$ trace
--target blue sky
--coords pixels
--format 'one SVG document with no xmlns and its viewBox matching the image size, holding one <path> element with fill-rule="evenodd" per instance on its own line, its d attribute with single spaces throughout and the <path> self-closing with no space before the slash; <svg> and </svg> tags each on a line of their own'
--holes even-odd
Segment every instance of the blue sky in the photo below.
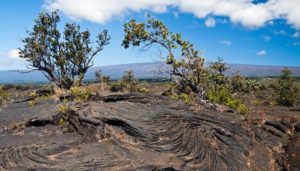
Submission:
<svg viewBox="0 0 300 171">
<path fill-rule="evenodd" d="M 21 39 L 26 37 L 26 31 L 32 28 L 34 20 L 41 11 L 48 11 L 56 9 L 60 9 L 62 20 L 62 25 L 66 22 L 76 22 L 84 29 L 88 28 L 94 37 L 100 31 L 107 28 L 112 37 L 111 44 L 106 47 L 95 59 L 94 65 L 99 66 L 129 63 L 152 62 L 158 60 L 156 51 L 141 54 L 137 49 L 124 49 L 120 46 L 123 38 L 123 24 L 131 18 L 135 18 L 139 21 L 144 21 L 146 13 L 150 13 L 156 18 L 163 20 L 171 31 L 182 33 L 183 38 L 187 39 L 193 43 L 203 54 L 207 61 L 213 61 L 219 57 L 223 58 L 228 63 L 292 66 L 300 66 L 300 0 L 283 0 L 255 1 L 251 2 L 248 0 L 213 0 L 209 1 L 199 0 L 167 0 L 163 1 L 155 0 L 142 0 L 138 1 L 132 0 L 42 0 L 4 0 L 0 2 L 0 70 L 20 69 L 24 69 L 24 62 L 16 56 L 18 47 L 22 47 Z"/>
</svg>

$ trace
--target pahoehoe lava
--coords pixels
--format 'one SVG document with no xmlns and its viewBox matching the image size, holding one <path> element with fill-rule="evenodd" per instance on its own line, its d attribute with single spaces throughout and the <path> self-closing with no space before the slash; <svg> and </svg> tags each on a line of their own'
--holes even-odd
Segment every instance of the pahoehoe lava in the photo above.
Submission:
<svg viewBox="0 0 300 171">
<path fill-rule="evenodd" d="M 300 122 L 287 119 L 282 120 L 270 120 L 263 122 L 250 122 L 239 117 L 232 113 L 223 113 L 204 108 L 199 109 L 190 107 L 181 102 L 158 95 L 132 94 L 113 95 L 95 98 L 90 103 L 73 103 L 71 115 L 65 122 L 68 126 L 64 129 L 55 124 L 60 116 L 53 111 L 53 116 L 46 119 L 37 117 L 33 120 L 27 120 L 24 124 L 24 128 L 18 131 L 14 130 L 0 132 L 0 170 L 137 170 L 210 170 L 214 171 L 281 170 L 297 170 L 297 155 L 292 157 L 294 163 L 290 163 L 291 156 L 284 152 L 291 148 L 300 148 L 291 141 L 299 138 L 299 132 L 293 128 Z"/>
</svg>

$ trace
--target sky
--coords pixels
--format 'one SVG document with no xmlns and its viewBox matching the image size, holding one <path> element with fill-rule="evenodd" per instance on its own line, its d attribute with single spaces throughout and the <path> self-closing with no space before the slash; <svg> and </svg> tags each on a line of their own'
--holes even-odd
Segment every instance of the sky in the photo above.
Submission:
<svg viewBox="0 0 300 171">
<path fill-rule="evenodd" d="M 202 52 L 202 56 L 209 62 L 215 61 L 219 57 L 228 63 L 245 64 L 291 66 L 300 66 L 300 0 L 179 0 L 0 0 L 0 70 L 11 70 L 26 69 L 25 61 L 18 57 L 18 48 L 23 46 L 22 41 L 27 35 L 27 31 L 32 29 L 35 19 L 40 12 L 49 12 L 58 9 L 61 17 L 61 29 L 65 23 L 74 22 L 80 25 L 83 31 L 87 29 L 91 32 L 92 40 L 102 29 L 107 29 L 112 38 L 109 45 L 94 58 L 94 66 L 101 66 L 121 64 L 151 62 L 155 62 L 159 61 L 157 52 L 155 49 L 148 52 L 142 53 L 136 48 L 124 49 L 121 45 L 124 34 L 123 29 L 124 23 L 132 18 L 134 18 L 141 22 L 145 21 L 146 14 L 150 14 L 154 17 L 163 21 L 172 32 L 182 33 L 182 37 L 191 42 Z"/>
</svg>

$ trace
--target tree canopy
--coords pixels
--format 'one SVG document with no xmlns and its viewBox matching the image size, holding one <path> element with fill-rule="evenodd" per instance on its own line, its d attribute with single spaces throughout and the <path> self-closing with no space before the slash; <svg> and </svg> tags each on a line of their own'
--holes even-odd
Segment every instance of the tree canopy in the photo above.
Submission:
<svg viewBox="0 0 300 171">
<path fill-rule="evenodd" d="M 84 76 L 87 71 L 93 64 L 93 59 L 105 46 L 109 44 L 110 37 L 107 31 L 105 30 L 99 33 L 96 38 L 96 42 L 92 43 L 90 39 L 90 33 L 88 30 L 84 31 L 80 31 L 80 26 L 73 23 L 69 23 L 65 24 L 64 33 L 59 32 L 58 25 L 60 18 L 57 10 L 51 13 L 40 13 L 36 20 L 32 30 L 28 31 L 28 37 L 22 40 L 24 44 L 24 48 L 19 48 L 20 52 L 20 57 L 28 61 L 30 69 L 42 71 L 47 78 L 55 83 L 58 87 L 68 89 L 77 81 L 80 85 L 82 83 Z"/>
</svg>

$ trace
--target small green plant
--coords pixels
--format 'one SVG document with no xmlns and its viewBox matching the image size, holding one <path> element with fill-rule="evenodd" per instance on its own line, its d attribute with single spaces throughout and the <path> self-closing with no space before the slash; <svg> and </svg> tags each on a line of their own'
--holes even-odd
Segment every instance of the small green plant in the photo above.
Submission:
<svg viewBox="0 0 300 171">
<path fill-rule="evenodd" d="M 83 102 L 87 102 L 89 99 L 91 95 L 91 90 L 89 88 L 83 87 L 71 87 L 70 90 L 71 93 L 74 97 L 75 101 Z"/>
<path fill-rule="evenodd" d="M 173 98 L 184 101 L 184 102 L 188 104 L 193 104 L 191 103 L 195 102 L 195 97 L 193 95 L 185 94 L 187 93 L 183 93 L 173 96 Z"/>
<path fill-rule="evenodd" d="M 70 116 L 71 110 L 68 104 L 68 102 L 65 98 L 62 103 L 58 107 L 58 115 L 56 124 L 59 126 L 61 126 L 63 128 L 64 132 L 69 132 L 68 125 L 68 123 L 66 122 Z"/>
<path fill-rule="evenodd" d="M 9 94 L 2 88 L 4 87 L 0 87 L 0 105 L 1 105 L 5 104 L 8 99 L 9 99 Z"/>
<path fill-rule="evenodd" d="M 130 92 L 136 92 L 138 89 L 138 81 L 135 77 L 134 72 L 132 70 L 128 70 L 127 72 L 126 70 L 123 76 L 121 81 L 121 85 L 125 87 L 127 91 L 128 90 Z"/>
<path fill-rule="evenodd" d="M 114 92 L 120 92 L 127 91 L 131 93 L 134 92 L 141 92 L 138 90 L 141 90 L 139 86 L 139 83 L 137 79 L 136 79 L 132 70 L 127 70 L 129 71 L 125 71 L 123 76 L 121 80 L 112 84 L 111 85 L 111 91 Z M 141 91 L 148 91 L 145 89 Z"/>
<path fill-rule="evenodd" d="M 143 87 L 138 87 L 138 90 L 137 91 L 141 93 L 149 93 L 151 91 L 147 88 Z"/>
<path fill-rule="evenodd" d="M 292 72 L 288 69 L 286 68 L 282 70 L 282 75 L 278 78 L 275 80 L 273 84 L 271 84 L 271 88 L 273 89 L 273 94 L 275 98 L 275 100 L 278 105 L 287 106 L 293 106 L 298 104 L 299 102 L 299 95 L 300 91 L 296 83 L 296 81 L 294 77 L 292 76 Z"/>
<path fill-rule="evenodd" d="M 98 83 L 101 83 L 102 81 L 102 71 L 100 70 L 96 70 L 95 72 L 95 76 Z"/>
<path fill-rule="evenodd" d="M 28 105 L 30 108 L 36 106 L 38 102 L 39 98 L 37 94 L 35 92 L 31 92 L 30 97 L 32 98 L 30 99 L 32 100 L 28 101 Z"/>
<path fill-rule="evenodd" d="M 102 76 L 101 81 L 103 83 L 107 83 L 107 85 L 110 81 L 110 76 Z"/>
<path fill-rule="evenodd" d="M 105 76 L 103 75 L 101 70 L 97 70 L 95 73 L 95 76 L 98 83 L 109 83 L 110 81 L 110 77 L 109 76 Z"/>
<path fill-rule="evenodd" d="M 113 92 L 121 92 L 125 91 L 125 88 L 120 81 L 116 82 L 115 82 L 111 84 L 110 91 Z"/>
<path fill-rule="evenodd" d="M 69 114 L 70 108 L 67 103 L 67 100 L 63 100 L 63 103 L 62 104 L 58 106 L 58 111 L 59 113 L 65 115 L 63 116 L 67 116 Z"/>
<path fill-rule="evenodd" d="M 245 90 L 245 78 L 240 75 L 237 73 L 231 77 L 231 82 L 232 90 L 235 92 L 241 92 Z"/>
<path fill-rule="evenodd" d="M 227 77 L 225 76 L 225 72 L 231 68 L 227 67 L 225 61 L 224 63 L 222 58 L 218 58 L 218 60 L 217 61 L 212 63 L 212 65 L 208 68 L 211 70 L 209 70 L 211 74 L 211 76 L 210 80 L 213 80 L 215 84 L 220 85 L 226 84 L 227 82 Z"/>
<path fill-rule="evenodd" d="M 222 86 L 218 87 L 210 88 L 208 92 L 207 93 L 207 99 L 212 102 L 215 103 L 228 106 L 229 107 L 236 110 L 238 112 L 243 114 L 247 112 L 248 110 L 246 106 L 240 101 L 240 99 L 232 97 L 232 93 L 228 87 L 224 86 Z"/>
</svg>

